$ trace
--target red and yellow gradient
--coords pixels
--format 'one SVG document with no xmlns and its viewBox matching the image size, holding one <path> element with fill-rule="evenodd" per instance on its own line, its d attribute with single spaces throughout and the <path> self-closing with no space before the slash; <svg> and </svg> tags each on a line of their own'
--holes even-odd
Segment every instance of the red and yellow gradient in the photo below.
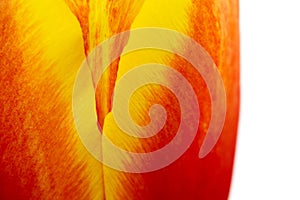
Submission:
<svg viewBox="0 0 300 200">
<path fill-rule="evenodd" d="M 238 4 L 237 0 L 123 0 L 42 0 L 12 0 L 0 2 L 0 23 L 1 27 L 0 48 L 0 156 L 0 199 L 150 199 L 226 199 L 229 193 L 237 129 L 239 105 L 239 53 Z M 141 174 L 133 174 L 117 171 L 102 165 L 89 154 L 79 139 L 73 120 L 72 111 L 72 91 L 77 72 L 83 60 L 98 44 L 113 35 L 123 31 L 143 27 L 161 27 L 176 30 L 193 38 L 206 49 L 218 67 L 224 82 L 227 98 L 227 113 L 224 128 L 219 140 L 213 150 L 203 160 L 197 157 L 209 124 L 211 113 L 211 104 L 208 90 L 202 78 L 188 62 L 178 56 L 158 50 L 143 50 L 124 55 L 112 64 L 98 83 L 96 94 L 96 105 L 98 120 L 108 137 L 117 145 L 128 150 L 138 152 L 149 152 L 160 148 L 169 142 L 176 132 L 180 121 L 179 105 L 174 95 L 164 87 L 156 85 L 145 86 L 134 94 L 129 105 L 133 120 L 140 125 L 149 124 L 148 109 L 152 104 L 162 104 L 166 109 L 168 116 L 166 125 L 157 135 L 147 139 L 134 139 L 119 130 L 111 114 L 113 88 L 116 82 L 129 70 L 139 65 L 153 62 L 164 64 L 180 71 L 192 85 L 197 96 L 200 108 L 200 121 L 197 136 L 193 144 L 183 156 L 171 165 L 159 171 Z M 129 43 L 137 40 L 129 36 L 123 39 Z M 177 41 L 178 48 L 184 48 L 185 44 Z M 166 82 L 173 83 L 165 74 Z M 123 51 L 117 47 L 113 51 Z M 108 50 L 108 57 L 112 50 Z"/>
</svg>

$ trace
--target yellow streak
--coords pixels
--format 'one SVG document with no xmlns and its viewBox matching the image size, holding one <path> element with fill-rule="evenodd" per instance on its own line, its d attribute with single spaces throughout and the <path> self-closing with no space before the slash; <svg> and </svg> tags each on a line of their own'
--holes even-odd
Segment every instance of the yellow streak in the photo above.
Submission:
<svg viewBox="0 0 300 200">
<path fill-rule="evenodd" d="M 180 0 L 182 1 L 174 0 L 165 1 L 159 0 L 146 0 L 138 15 L 131 26 L 131 29 L 146 27 L 159 27 L 171 29 L 186 33 L 189 31 L 189 27 L 186 9 L 190 4 L 190 0 Z M 141 175 L 138 174 L 132 175 L 115 171 L 107 167 L 104 167 L 104 176 L 106 192 L 106 199 L 143 199 L 143 197 L 139 195 L 137 191 L 147 186 Z M 135 67 L 148 63 L 159 63 L 168 65 L 174 56 L 170 53 L 159 50 L 142 50 L 134 52 L 122 56 L 120 60 L 117 81 L 121 79 L 123 75 Z M 105 119 L 104 128 L 105 134 L 116 143 L 126 143 L 128 149 L 148 149 L 147 144 L 133 144 L 128 141 L 124 141 L 123 132 L 119 129 L 118 129 L 110 112 Z M 140 98 L 131 99 L 130 105 L 136 109 L 131 113 L 133 118 L 136 119 L 139 124 L 143 124 L 143 122 L 139 115 L 142 109 L 147 103 L 147 98 L 140 99 Z M 143 88 L 146 94 L 157 87 L 148 86 Z M 140 39 L 129 37 L 128 44 L 138 42 Z M 178 49 L 182 44 L 178 43 Z M 141 188 L 135 188 L 138 184 Z M 105 152 L 109 150 L 104 147 Z"/>
<path fill-rule="evenodd" d="M 36 20 L 39 27 L 40 46 L 42 47 L 43 59 L 47 65 L 43 65 L 41 70 L 49 72 L 53 76 L 53 80 L 60 81 L 59 85 L 63 95 L 63 99 L 58 99 L 67 103 L 67 105 L 72 105 L 72 99 L 73 85 L 77 71 L 85 57 L 81 30 L 78 21 L 63 0 L 28 0 L 23 3 L 28 5 L 28 9 L 32 12 L 32 21 Z M 72 140 L 75 140 L 73 148 L 77 154 L 78 160 L 86 164 L 88 170 L 85 172 L 80 172 L 86 174 L 86 179 L 88 179 L 90 183 L 90 191 L 85 192 L 91 192 L 89 195 L 96 199 L 100 199 L 104 197 L 104 192 L 102 188 L 103 183 L 102 174 L 102 164 L 95 160 L 87 151 L 83 146 L 75 130 L 75 127 L 72 127 L 74 135 L 71 135 Z M 40 175 L 39 180 L 43 180 L 43 187 L 45 187 L 44 173 Z M 23 15 L 17 20 L 21 23 L 23 20 Z M 70 124 L 72 121 L 72 113 L 70 109 Z M 36 71 L 40 69 L 32 69 Z"/>
</svg>

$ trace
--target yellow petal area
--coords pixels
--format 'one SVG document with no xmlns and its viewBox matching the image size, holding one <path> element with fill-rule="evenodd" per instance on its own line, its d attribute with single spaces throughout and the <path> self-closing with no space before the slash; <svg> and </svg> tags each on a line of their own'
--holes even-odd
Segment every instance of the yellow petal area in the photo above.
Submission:
<svg viewBox="0 0 300 200">
<path fill-rule="evenodd" d="M 130 101 L 129 106 L 130 113 L 134 121 L 138 124 L 143 126 L 149 124 L 149 118 L 148 113 L 149 109 L 154 103 L 163 105 L 169 113 L 168 118 L 169 124 L 166 124 L 166 128 L 159 133 L 156 137 L 149 138 L 148 140 L 142 139 L 138 140 L 131 137 L 119 129 L 115 122 L 110 112 L 105 119 L 104 126 L 104 132 L 111 140 L 114 143 L 121 148 L 135 152 L 146 152 L 158 149 L 170 141 L 176 132 L 180 119 L 177 112 L 180 110 L 176 99 L 169 90 L 161 86 L 155 85 L 148 85 L 135 92 Z M 147 27 L 158 27 L 176 30 L 184 33 L 188 32 L 189 27 L 186 9 L 189 6 L 190 2 L 186 0 L 179 1 L 175 0 L 168 1 L 152 0 L 146 0 L 143 6 L 131 26 L 131 29 Z M 108 167 L 104 167 L 104 176 L 107 199 L 149 199 L 157 197 L 157 193 L 151 190 L 151 182 L 147 181 L 142 174 L 132 174 L 115 171 Z M 147 50 L 141 50 L 122 56 L 119 63 L 119 67 L 117 81 L 125 74 L 139 65 L 150 63 L 160 63 L 168 66 L 174 57 L 174 55 L 165 51 L 149 49 Z M 128 44 L 139 42 L 139 40 L 148 38 L 137 38 L 129 37 Z M 168 78 L 168 74 L 163 74 L 166 83 L 169 82 Z M 181 48 L 179 41 L 173 41 L 178 43 L 178 48 Z M 104 145 L 103 150 L 110 152 Z M 130 162 L 130 157 L 127 161 Z"/>
<path fill-rule="evenodd" d="M 42 70 L 49 70 L 57 83 L 58 87 L 56 91 L 61 93 L 61 97 L 57 101 L 62 101 L 67 105 L 68 113 L 68 125 L 73 130 L 68 132 L 70 139 L 68 142 L 72 147 L 72 151 L 77 154 L 77 162 L 86 165 L 84 169 L 79 168 L 75 169 L 78 173 L 82 173 L 84 178 L 89 184 L 88 190 L 83 192 L 88 194 L 91 198 L 100 199 L 105 198 L 105 192 L 103 188 L 104 182 L 103 177 L 102 164 L 95 160 L 86 150 L 83 146 L 77 134 L 73 124 L 72 107 L 72 100 L 73 84 L 78 70 L 82 62 L 85 58 L 84 53 L 84 48 L 81 30 L 78 22 L 67 6 L 64 1 L 60 0 L 52 1 L 54 0 L 44 1 L 33 0 L 28 1 L 28 5 L 32 6 L 32 13 L 34 13 L 39 25 L 41 41 L 41 45 L 43 54 L 43 60 L 51 68 L 49 69 L 42 65 Z M 52 113 L 53 115 L 60 119 L 59 113 Z M 68 183 L 76 188 L 80 189 L 80 185 L 75 187 L 74 183 Z M 57 137 L 62 134 L 67 134 L 64 132 L 57 132 Z M 66 165 L 64 170 L 68 170 L 72 164 L 70 166 Z M 52 158 L 56 160 L 58 156 L 63 157 L 63 155 L 58 155 Z M 66 112 L 64 107 L 61 107 L 61 112 Z M 63 152 L 63 147 L 55 147 L 60 148 Z M 53 176 L 60 176 L 57 174 L 53 174 Z M 52 167 L 57 167 L 54 163 Z M 71 198 L 69 194 L 67 198 Z M 50 79 L 49 81 L 55 81 Z"/>
</svg>

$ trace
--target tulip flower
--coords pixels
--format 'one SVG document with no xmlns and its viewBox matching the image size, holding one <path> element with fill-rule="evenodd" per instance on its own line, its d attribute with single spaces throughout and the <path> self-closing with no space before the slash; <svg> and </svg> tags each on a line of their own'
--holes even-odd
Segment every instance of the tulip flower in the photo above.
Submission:
<svg viewBox="0 0 300 200">
<path fill-rule="evenodd" d="M 237 132 L 239 105 L 239 39 L 238 4 L 237 0 L 77 0 L 7 0 L 0 2 L 0 75 L 0 121 L 0 199 L 160 199 L 227 199 L 229 194 L 233 165 Z M 156 160 L 150 156 L 170 145 L 174 144 L 173 150 L 164 151 L 161 158 Z M 119 151 L 131 156 L 123 157 L 115 153 L 113 146 Z M 148 83 L 128 92 L 138 82 Z M 94 140 L 91 133 L 96 130 L 96 136 L 107 140 Z M 221 126 L 218 134 L 214 126 L 215 122 Z M 132 49 L 140 45 L 154 48 Z M 144 160 L 135 159 L 135 155 L 141 156 Z M 180 137 L 177 130 L 183 130 Z M 95 156 L 93 149 L 97 149 L 96 153 L 99 157 Z M 186 138 L 191 138 L 190 142 L 185 142 Z M 124 98 L 130 92 L 131 97 Z M 186 150 L 177 155 L 181 149 Z M 170 49 L 159 48 L 164 46 Z"/>
</svg>

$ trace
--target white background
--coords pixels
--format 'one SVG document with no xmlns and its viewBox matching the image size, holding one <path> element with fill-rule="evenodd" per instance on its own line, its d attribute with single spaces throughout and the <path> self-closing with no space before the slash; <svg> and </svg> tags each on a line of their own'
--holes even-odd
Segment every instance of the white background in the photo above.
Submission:
<svg viewBox="0 0 300 200">
<path fill-rule="evenodd" d="M 241 51 L 241 107 L 239 131 L 235 164 L 230 200 L 267 200 L 280 199 L 285 200 L 300 199 L 300 100 L 300 1 L 294 0 L 240 0 Z"/>
</svg>

